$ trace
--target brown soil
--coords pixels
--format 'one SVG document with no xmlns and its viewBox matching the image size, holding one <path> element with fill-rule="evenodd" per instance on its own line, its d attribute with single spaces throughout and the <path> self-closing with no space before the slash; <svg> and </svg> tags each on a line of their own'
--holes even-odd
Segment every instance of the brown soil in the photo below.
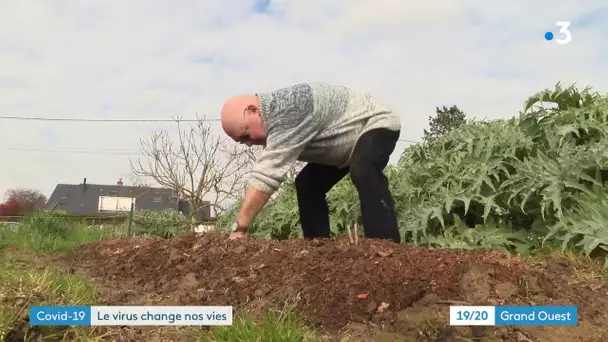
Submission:
<svg viewBox="0 0 608 342">
<path fill-rule="evenodd" d="M 449 341 L 461 338 L 514 341 L 607 341 L 608 309 L 607 287 L 605 281 L 572 283 L 572 268 L 566 263 L 550 263 L 543 269 L 502 253 L 486 251 L 455 251 L 409 247 L 382 241 L 364 240 L 356 246 L 343 239 L 315 241 L 295 240 L 276 242 L 250 239 L 245 241 L 228 241 L 224 235 L 210 233 L 199 235 L 189 235 L 167 240 L 147 238 L 115 239 L 85 245 L 67 256 L 76 270 L 96 279 L 106 291 L 109 304 L 218 305 L 232 305 L 239 309 L 260 308 L 260 303 L 278 307 L 297 298 L 296 307 L 308 323 L 322 330 L 361 340 L 380 339 L 372 326 L 399 340 Z M 501 327 L 489 328 L 449 327 L 449 304 L 477 305 L 578 305 L 580 314 L 578 327 Z M 388 310 L 378 310 L 382 303 L 388 304 Z M 367 298 L 359 299 L 359 294 L 367 294 Z"/>
<path fill-rule="evenodd" d="M 75 271 L 94 278 L 102 290 L 108 304 L 211 305 L 234 305 L 236 312 L 269 306 L 278 307 L 296 299 L 296 308 L 309 324 L 320 330 L 356 340 L 453 341 L 465 339 L 493 341 L 608 341 L 608 287 L 604 278 L 576 282 L 573 274 L 576 270 L 566 262 L 551 262 L 543 266 L 533 265 L 519 258 L 492 251 L 456 251 L 409 247 L 382 241 L 362 240 L 359 245 L 351 245 L 345 239 L 312 241 L 296 240 L 277 242 L 251 239 L 229 242 L 224 234 L 207 233 L 198 235 L 188 235 L 168 240 L 148 238 L 114 239 L 84 245 L 65 256 Z M 449 309 L 450 305 L 577 305 L 579 309 L 579 324 L 575 327 L 503 327 L 477 328 L 449 326 Z M 366 294 L 367 298 L 361 299 L 359 294 Z"/>
</svg>

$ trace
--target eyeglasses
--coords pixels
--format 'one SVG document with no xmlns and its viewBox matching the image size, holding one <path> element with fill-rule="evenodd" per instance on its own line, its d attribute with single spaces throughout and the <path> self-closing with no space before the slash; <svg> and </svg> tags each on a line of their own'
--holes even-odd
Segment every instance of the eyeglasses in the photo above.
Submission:
<svg viewBox="0 0 608 342">
<path fill-rule="evenodd" d="M 248 130 L 248 126 L 249 125 L 245 124 L 244 131 L 239 137 L 239 139 L 238 139 L 241 144 L 245 144 L 250 141 L 250 138 Z M 254 112 L 257 110 L 255 106 L 251 105 L 244 109 L 243 114 L 243 121 L 244 123 L 246 119 L 246 115 L 248 111 Z"/>
</svg>

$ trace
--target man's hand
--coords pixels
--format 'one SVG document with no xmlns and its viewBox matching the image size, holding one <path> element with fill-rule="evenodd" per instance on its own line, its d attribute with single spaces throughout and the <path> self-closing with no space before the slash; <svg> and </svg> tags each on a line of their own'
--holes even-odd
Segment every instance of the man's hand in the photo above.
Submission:
<svg viewBox="0 0 608 342">
<path fill-rule="evenodd" d="M 229 240 L 234 240 L 242 238 L 245 238 L 247 235 L 247 231 L 248 231 L 247 227 L 242 226 L 237 223 L 239 222 L 235 222 L 232 226 L 232 230 L 229 236 Z"/>
<path fill-rule="evenodd" d="M 236 232 L 232 232 L 229 236 L 229 240 L 233 240 L 245 238 L 247 235 L 247 233 L 238 231 Z"/>
</svg>

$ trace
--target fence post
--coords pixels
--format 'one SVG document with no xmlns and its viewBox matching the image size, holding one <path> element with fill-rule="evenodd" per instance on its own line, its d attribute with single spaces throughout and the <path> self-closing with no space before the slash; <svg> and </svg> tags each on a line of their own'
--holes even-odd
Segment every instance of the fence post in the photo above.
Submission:
<svg viewBox="0 0 608 342">
<path fill-rule="evenodd" d="M 127 233 L 127 236 L 130 237 L 131 235 L 131 230 L 133 217 L 134 209 L 134 204 L 132 200 L 131 202 L 129 218 Z"/>
</svg>

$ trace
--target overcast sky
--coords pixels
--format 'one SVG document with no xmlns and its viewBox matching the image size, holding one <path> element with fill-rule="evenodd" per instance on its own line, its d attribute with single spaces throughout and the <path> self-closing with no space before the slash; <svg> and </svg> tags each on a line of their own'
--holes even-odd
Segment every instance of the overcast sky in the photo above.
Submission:
<svg viewBox="0 0 608 342">
<path fill-rule="evenodd" d="M 456 104 L 471 117 L 492 119 L 516 116 L 529 95 L 557 83 L 588 85 L 603 93 L 608 92 L 608 4 L 605 0 L 499 1 L 463 0 L 420 1 L 406 0 L 221 0 L 165 0 L 94 1 L 90 0 L 0 0 L 0 116 L 35 117 L 169 119 L 174 115 L 193 119 L 197 113 L 216 119 L 225 97 L 238 93 L 267 91 L 300 82 L 317 81 L 348 85 L 375 93 L 398 109 L 403 125 L 401 139 L 419 141 L 436 106 Z M 139 141 L 155 130 L 172 127 L 170 123 L 83 123 L 0 120 L 0 194 L 12 186 L 39 189 L 49 196 L 57 183 L 80 183 L 85 176 L 89 183 L 114 184 L 119 177 L 129 178 L 129 154 L 139 151 Z M 544 40 L 545 31 L 553 31 L 557 39 L 562 37 L 555 21 L 571 21 L 572 41 L 565 46 Z M 400 142 L 392 160 L 396 160 L 408 142 Z"/>
</svg>

